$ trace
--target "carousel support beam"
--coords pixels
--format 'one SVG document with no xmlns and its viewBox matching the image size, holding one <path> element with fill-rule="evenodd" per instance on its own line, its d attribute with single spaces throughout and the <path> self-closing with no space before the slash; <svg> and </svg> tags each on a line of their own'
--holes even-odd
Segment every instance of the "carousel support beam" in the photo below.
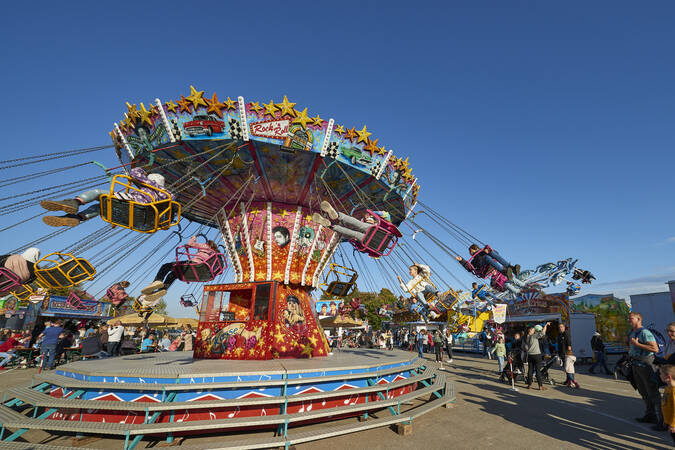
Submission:
<svg viewBox="0 0 675 450">
<path fill-rule="evenodd" d="M 315 154 L 313 163 L 311 168 L 307 176 L 302 185 L 304 186 L 297 203 L 303 205 L 306 197 L 310 189 L 312 183 L 314 179 L 315 175 L 318 170 L 319 166 L 323 159 Z"/>
<path fill-rule="evenodd" d="M 249 281 L 255 281 L 255 268 L 254 264 L 253 255 L 250 243 L 250 236 L 247 218 L 247 214 L 246 207 L 243 203 L 240 203 L 240 207 L 242 216 L 242 229 L 244 233 L 244 238 L 242 244 L 245 246 L 248 258 L 249 264 L 250 273 L 250 277 Z"/>
<path fill-rule="evenodd" d="M 332 119 L 329 119 L 326 131 L 322 145 L 322 150 L 320 154 L 322 158 L 326 156 L 327 154 L 328 148 L 330 141 L 334 125 L 334 119 L 330 118 Z"/>
<path fill-rule="evenodd" d="M 295 254 L 295 250 L 297 239 L 294 237 L 298 235 L 300 222 L 301 221 L 302 207 L 298 206 L 296 213 L 293 230 L 291 236 L 292 236 L 291 240 L 290 247 L 285 269 L 284 276 L 284 284 L 289 284 L 290 271 L 294 258 Z M 307 256 L 310 258 L 311 254 Z"/>
<path fill-rule="evenodd" d="M 250 140 L 248 143 L 249 151 L 254 162 L 254 165 L 258 174 L 262 179 L 263 183 L 263 187 L 266 195 L 267 200 L 273 200 L 267 177 L 258 155 L 257 149 L 253 143 Z"/>
<path fill-rule="evenodd" d="M 268 201 L 267 206 L 267 219 L 266 223 L 267 229 L 267 250 L 266 254 L 267 260 L 267 280 L 272 280 L 272 264 L 273 266 L 272 249 L 272 203 Z"/>
</svg>

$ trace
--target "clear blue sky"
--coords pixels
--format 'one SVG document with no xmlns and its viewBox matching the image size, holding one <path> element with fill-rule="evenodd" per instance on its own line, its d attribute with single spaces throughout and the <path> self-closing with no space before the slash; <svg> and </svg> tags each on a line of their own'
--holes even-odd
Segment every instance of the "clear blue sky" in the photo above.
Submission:
<svg viewBox="0 0 675 450">
<path fill-rule="evenodd" d="M 168 99 L 189 93 L 189 85 L 225 96 L 267 101 L 287 97 L 312 113 L 356 126 L 366 125 L 388 148 L 409 159 L 422 184 L 421 199 L 525 267 L 573 255 L 598 276 L 597 284 L 584 292 L 623 294 L 665 290 L 664 280 L 675 278 L 675 57 L 675 5 L 671 2 L 502 2 L 363 2 L 211 2 L 204 4 L 162 1 L 106 4 L 98 2 L 25 4 L 7 3 L 0 18 L 2 107 L 0 111 L 1 159 L 108 144 L 111 125 L 122 117 L 125 101 L 148 103 L 156 97 Z M 6 247 L 53 231 L 37 220 L 0 234 Z M 50 242 L 49 249 L 71 243 L 102 224 L 98 223 Z M 88 168 L 43 181 L 51 184 L 84 178 L 97 169 Z M 0 188 L 2 196 L 41 188 L 40 182 Z M 40 211 L 32 208 L 18 215 L 5 216 L 5 223 L 13 223 Z M 58 160 L 39 167 L 43 170 L 72 163 Z M 114 165 L 113 150 L 96 158 Z M 30 166 L 11 172 L 15 177 L 38 169 Z"/>
</svg>

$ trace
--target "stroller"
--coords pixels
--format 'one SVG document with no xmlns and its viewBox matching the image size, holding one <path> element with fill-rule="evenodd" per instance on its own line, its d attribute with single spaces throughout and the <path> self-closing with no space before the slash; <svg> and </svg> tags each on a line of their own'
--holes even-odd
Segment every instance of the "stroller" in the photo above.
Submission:
<svg viewBox="0 0 675 450">
<path fill-rule="evenodd" d="M 556 362 L 560 363 L 560 359 L 557 355 L 546 360 L 542 363 L 540 376 L 543 383 L 548 383 L 554 386 L 555 382 L 549 375 L 548 369 L 553 366 Z"/>
<path fill-rule="evenodd" d="M 514 381 L 524 381 L 525 379 L 524 365 L 522 361 L 521 355 L 521 351 L 519 350 L 513 350 L 508 354 L 507 359 L 505 366 L 500 375 L 500 382 L 509 382 L 513 377 Z"/>
</svg>

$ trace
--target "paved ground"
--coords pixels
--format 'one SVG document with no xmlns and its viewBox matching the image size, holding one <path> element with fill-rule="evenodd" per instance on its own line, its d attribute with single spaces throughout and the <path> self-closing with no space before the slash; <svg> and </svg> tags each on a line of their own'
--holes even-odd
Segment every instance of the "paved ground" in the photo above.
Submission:
<svg viewBox="0 0 675 450">
<path fill-rule="evenodd" d="M 604 449 L 671 448 L 672 441 L 667 433 L 657 433 L 633 419 L 643 414 L 643 402 L 627 382 L 615 380 L 611 377 L 586 374 L 588 366 L 577 366 L 577 378 L 582 388 L 576 391 L 563 386 L 554 386 L 543 392 L 527 390 L 522 384 L 517 385 L 517 392 L 512 391 L 509 385 L 499 383 L 495 375 L 496 363 L 468 354 L 458 354 L 447 372 L 456 383 L 458 400 L 455 409 L 440 408 L 414 421 L 412 436 L 401 437 L 389 428 L 377 429 L 301 445 L 297 449 L 386 449 L 393 448 L 430 449 L 496 447 L 519 448 L 589 448 Z M 33 431 L 23 434 L 27 441 L 65 445 L 74 445 L 69 437 L 54 437 L 40 431 Z M 25 382 L 35 370 L 15 370 L 0 373 L 0 386 L 4 387 Z M 121 448 L 122 440 L 96 439 L 74 444 L 94 448 Z M 223 443 L 223 437 L 210 436 L 197 438 L 177 439 L 176 445 Z M 552 371 L 552 379 L 564 381 L 564 373 L 557 369 Z M 158 447 L 163 444 L 144 441 L 139 447 Z"/>
</svg>

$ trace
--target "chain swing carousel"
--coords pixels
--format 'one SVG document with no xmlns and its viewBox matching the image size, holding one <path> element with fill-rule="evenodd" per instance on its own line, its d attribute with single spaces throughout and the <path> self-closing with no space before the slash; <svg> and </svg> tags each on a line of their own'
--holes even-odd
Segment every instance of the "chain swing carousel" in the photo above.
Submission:
<svg viewBox="0 0 675 450">
<path fill-rule="evenodd" d="M 161 436 L 171 443 L 175 435 L 257 429 L 274 429 L 274 436 L 241 437 L 227 445 L 239 448 L 278 447 L 390 424 L 410 424 L 415 417 L 454 402 L 454 385 L 445 380 L 445 375 L 409 353 L 352 350 L 328 357 L 328 344 L 313 308 L 310 291 L 319 287 L 323 273 L 339 246 L 351 246 L 363 257 L 385 259 L 394 250 L 401 235 L 398 229 L 415 204 L 419 187 L 406 161 L 379 145 L 367 128 L 348 128 L 301 110 L 288 100 L 264 103 L 208 97 L 191 86 L 189 96 L 164 102 L 157 99 L 148 107 L 128 104 L 123 122 L 115 124 L 111 136 L 124 172 L 114 178 L 109 193 L 99 198 L 101 218 L 115 226 L 111 233 L 131 233 L 146 240 L 156 232 L 169 229 L 183 219 L 199 228 L 194 235 L 216 233 L 222 240 L 224 249 L 207 260 L 197 262 L 189 247 L 176 248 L 172 270 L 178 281 L 204 285 L 193 357 L 169 353 L 134 355 L 92 362 L 78 361 L 39 375 L 29 385 L 12 391 L 0 412 L 3 427 L 17 430 L 4 438 L 11 442 L 29 429 L 124 436 L 126 449 L 135 447 L 146 435 Z M 162 175 L 171 195 L 147 206 L 114 193 L 139 189 L 131 171 L 141 167 L 148 173 Z M 291 427 L 308 423 L 327 422 L 356 415 L 369 420 L 295 433 Z M 180 298 L 184 306 L 194 307 L 198 297 L 197 287 Z M 30 419 L 13 409 L 26 404 L 34 406 L 36 415 Z M 139 266 L 134 264 L 119 279 L 135 274 Z M 231 283 L 221 282 L 225 272 L 234 275 Z M 157 251 L 171 241 L 170 235 L 156 247 Z M 93 268 L 84 273 L 93 278 Z"/>
</svg>

